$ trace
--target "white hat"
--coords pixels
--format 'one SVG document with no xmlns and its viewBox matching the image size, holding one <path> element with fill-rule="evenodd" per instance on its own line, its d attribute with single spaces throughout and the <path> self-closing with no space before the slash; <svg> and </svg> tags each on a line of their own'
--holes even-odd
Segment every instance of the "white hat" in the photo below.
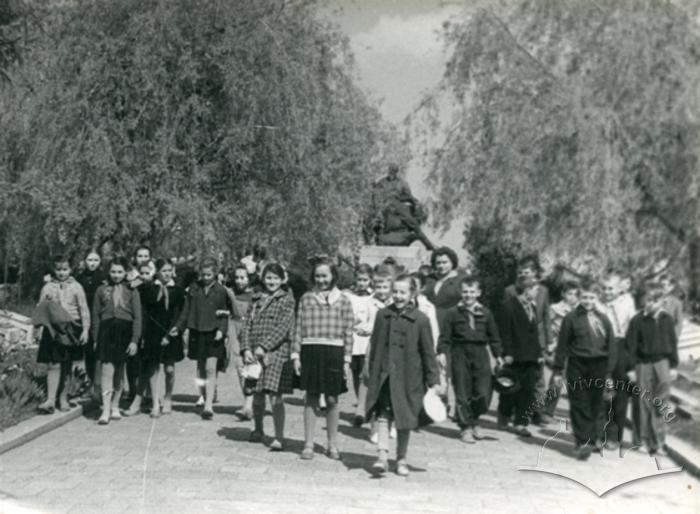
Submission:
<svg viewBox="0 0 700 514">
<path fill-rule="evenodd" d="M 447 420 L 447 412 L 444 404 L 435 390 L 431 388 L 426 393 L 423 399 L 423 407 L 426 413 L 433 421 L 438 423 Z"/>
</svg>

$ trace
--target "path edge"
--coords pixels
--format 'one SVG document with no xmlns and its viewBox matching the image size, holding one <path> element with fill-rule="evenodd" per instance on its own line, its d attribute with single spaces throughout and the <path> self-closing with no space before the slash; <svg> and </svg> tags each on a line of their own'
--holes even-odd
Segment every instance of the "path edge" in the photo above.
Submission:
<svg viewBox="0 0 700 514">
<path fill-rule="evenodd" d="M 0 433 L 0 455 L 29 442 L 44 434 L 56 429 L 92 411 L 97 407 L 97 403 L 92 401 L 88 401 L 77 406 L 66 412 L 57 411 L 52 415 L 37 415 L 14 426 L 8 428 Z"/>
</svg>

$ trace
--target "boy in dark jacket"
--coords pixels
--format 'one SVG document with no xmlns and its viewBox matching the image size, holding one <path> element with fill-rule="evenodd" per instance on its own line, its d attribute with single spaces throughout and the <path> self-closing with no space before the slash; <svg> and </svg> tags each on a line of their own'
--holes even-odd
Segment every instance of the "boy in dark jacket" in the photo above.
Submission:
<svg viewBox="0 0 700 514">
<path fill-rule="evenodd" d="M 509 419 L 514 410 L 514 431 L 519 435 L 526 437 L 531 435 L 527 428 L 535 401 L 535 389 L 539 374 L 539 370 L 544 360 L 538 333 L 538 322 L 535 303 L 537 290 L 534 281 L 520 278 L 516 283 L 516 295 L 506 295 L 503 305 L 500 332 L 502 340 L 504 363 L 511 367 L 520 386 L 509 398 L 501 397 L 499 403 L 499 419 Z"/>
<path fill-rule="evenodd" d="M 662 308 L 664 292 L 660 285 L 652 283 L 647 285 L 642 294 L 643 309 L 633 317 L 628 330 L 627 340 L 630 359 L 628 377 L 641 391 L 639 398 L 641 418 L 640 427 L 642 440 L 650 454 L 663 454 L 665 450 L 665 423 L 669 420 L 664 418 L 669 407 L 668 401 L 671 382 L 678 362 L 677 337 L 672 316 Z"/>
<path fill-rule="evenodd" d="M 611 391 L 613 387 L 612 375 L 616 362 L 616 347 L 612 325 L 607 317 L 596 309 L 599 293 L 599 285 L 589 278 L 581 282 L 580 304 L 563 319 L 553 367 L 556 385 L 561 387 L 563 382 L 562 371 L 566 363 L 567 381 L 567 389 L 569 397 L 571 421 L 576 444 L 577 459 L 586 460 L 590 456 L 593 443 L 598 450 L 602 450 L 602 425 L 600 421 L 604 407 L 603 397 L 604 389 Z"/>
<path fill-rule="evenodd" d="M 478 278 L 468 276 L 463 279 L 461 285 L 462 299 L 458 305 L 447 310 L 442 320 L 437 351 L 439 365 L 446 366 L 448 352 L 452 357 L 452 381 L 456 398 L 456 420 L 461 430 L 460 438 L 463 442 L 472 444 L 477 440 L 482 439 L 478 424 L 478 417 L 487 411 L 491 395 L 491 363 L 487 345 L 500 365 L 501 355 L 501 344 L 493 314 L 478 301 L 481 293 Z"/>
</svg>

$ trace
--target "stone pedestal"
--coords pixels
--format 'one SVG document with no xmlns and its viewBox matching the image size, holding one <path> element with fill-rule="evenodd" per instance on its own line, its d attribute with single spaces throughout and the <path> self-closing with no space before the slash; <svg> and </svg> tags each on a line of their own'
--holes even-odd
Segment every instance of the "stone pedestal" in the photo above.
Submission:
<svg viewBox="0 0 700 514">
<path fill-rule="evenodd" d="M 412 272 L 417 271 L 420 265 L 429 263 L 430 253 L 419 243 L 414 245 L 406 247 L 402 246 L 365 246 L 360 249 L 360 263 L 365 263 L 374 266 L 381 263 L 388 257 L 393 257 L 399 265 L 403 265 L 407 272 Z"/>
</svg>

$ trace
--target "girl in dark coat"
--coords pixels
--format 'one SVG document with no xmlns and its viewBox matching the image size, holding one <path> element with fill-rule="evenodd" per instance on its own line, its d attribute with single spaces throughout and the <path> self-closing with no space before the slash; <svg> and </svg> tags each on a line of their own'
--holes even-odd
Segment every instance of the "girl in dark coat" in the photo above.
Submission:
<svg viewBox="0 0 700 514">
<path fill-rule="evenodd" d="M 397 474 L 404 476 L 409 475 L 406 459 L 410 430 L 417 428 L 424 395 L 429 387 L 439 389 L 439 376 L 430 323 L 427 317 L 419 311 L 414 302 L 416 291 L 415 284 L 409 275 L 403 275 L 395 279 L 393 286 L 393 304 L 380 310 L 377 315 L 370 341 L 369 380 L 366 406 L 367 418 L 376 415 L 378 426 L 378 458 L 372 468 L 379 473 L 385 472 L 388 464 L 389 424 L 393 421 L 397 430 Z"/>
<path fill-rule="evenodd" d="M 185 291 L 175 284 L 173 278 L 173 264 L 160 258 L 155 264 L 158 275 L 157 280 L 143 283 L 139 288 L 143 310 L 143 336 L 140 350 L 141 360 L 141 376 L 139 380 L 139 390 L 126 414 L 135 415 L 140 412 L 143 395 L 146 383 L 150 384 L 153 405 L 150 417 L 160 417 L 159 392 L 160 365 L 163 365 L 165 373 L 165 392 L 162 412 L 169 415 L 172 411 L 172 395 L 174 384 L 174 364 L 184 359 L 183 343 L 180 335 L 172 336 L 168 335 L 178 319 L 184 305 Z"/>
</svg>

